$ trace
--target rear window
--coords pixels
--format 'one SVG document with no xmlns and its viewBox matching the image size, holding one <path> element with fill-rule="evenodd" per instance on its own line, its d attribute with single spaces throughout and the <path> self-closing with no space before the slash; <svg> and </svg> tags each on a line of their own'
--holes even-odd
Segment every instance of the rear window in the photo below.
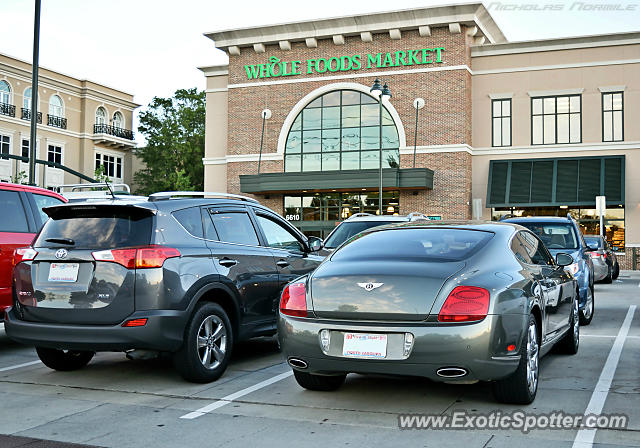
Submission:
<svg viewBox="0 0 640 448">
<path fill-rule="evenodd" d="M 63 247 L 98 250 L 145 245 L 149 245 L 151 240 L 152 220 L 151 216 L 137 213 L 133 215 L 122 210 L 109 211 L 104 209 L 75 209 L 72 216 L 57 214 L 46 222 L 35 243 L 34 247 Z M 66 243 L 59 241 L 60 239 L 68 241 Z"/>
<path fill-rule="evenodd" d="M 386 221 L 361 221 L 357 222 L 344 222 L 338 226 L 338 227 L 327 239 L 324 243 L 324 247 L 329 248 L 336 248 L 345 241 L 358 233 L 371 228 L 388 224 L 392 224 L 394 222 Z"/>
<path fill-rule="evenodd" d="M 484 246 L 492 237 L 494 233 L 488 232 L 462 229 L 440 228 L 420 229 L 403 228 L 399 229 L 392 229 L 369 233 L 352 239 L 332 255 L 331 261 L 382 260 L 459 261 L 470 257 Z"/>
<path fill-rule="evenodd" d="M 590 246 L 601 248 L 602 248 L 602 246 L 601 241 L 599 237 L 591 237 L 585 236 L 584 238 L 587 245 Z"/>
<path fill-rule="evenodd" d="M 578 249 L 578 237 L 572 224 L 554 223 L 524 222 L 513 221 L 527 228 L 540 238 L 547 248 L 548 249 L 567 249 L 574 250 Z"/>
</svg>

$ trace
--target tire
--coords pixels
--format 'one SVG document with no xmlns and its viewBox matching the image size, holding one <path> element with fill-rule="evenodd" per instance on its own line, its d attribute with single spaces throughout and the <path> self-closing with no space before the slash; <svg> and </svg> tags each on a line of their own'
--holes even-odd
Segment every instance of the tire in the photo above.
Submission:
<svg viewBox="0 0 640 448">
<path fill-rule="evenodd" d="M 615 267 L 614 265 L 614 270 L 612 278 L 615 280 L 618 278 L 620 269 L 619 270 L 619 265 L 616 261 Z"/>
<path fill-rule="evenodd" d="M 223 374 L 227 367 L 231 356 L 234 341 L 233 330 L 227 314 L 222 307 L 215 303 L 206 302 L 199 305 L 195 310 L 186 327 L 183 344 L 180 350 L 174 354 L 174 366 L 184 379 L 191 382 L 204 383 L 215 381 Z"/>
<path fill-rule="evenodd" d="M 87 365 L 91 360 L 96 352 L 86 351 L 60 350 L 40 347 L 36 347 L 37 354 L 41 361 L 48 367 L 54 370 L 63 371 L 70 371 L 77 370 Z"/>
<path fill-rule="evenodd" d="M 493 382 L 493 392 L 494 396 L 498 402 L 512 404 L 529 404 L 533 402 L 537 393 L 539 377 L 539 353 L 538 324 L 534 316 L 530 314 L 529 318 L 527 328 L 523 337 L 520 362 L 515 372 L 507 378 Z"/>
<path fill-rule="evenodd" d="M 570 321 L 570 327 L 562 339 L 557 343 L 556 348 L 558 352 L 571 355 L 577 354 L 579 347 L 579 338 L 580 340 L 579 331 L 579 314 L 578 310 L 579 308 L 578 299 L 576 299 L 573 306 Z"/>
<path fill-rule="evenodd" d="M 587 302 L 584 308 L 579 311 L 579 324 L 583 326 L 589 325 L 592 321 L 595 310 L 595 305 L 594 288 L 592 284 L 588 289 Z"/>
<path fill-rule="evenodd" d="M 608 267 L 608 270 L 607 275 L 602 281 L 602 283 L 608 284 L 612 283 L 613 279 L 613 269 L 612 267 Z"/>
<path fill-rule="evenodd" d="M 311 374 L 294 370 L 293 372 L 296 380 L 300 386 L 306 389 L 316 391 L 333 391 L 338 389 L 344 382 L 346 378 L 346 374 L 344 374 L 333 376 L 324 376 Z"/>
</svg>

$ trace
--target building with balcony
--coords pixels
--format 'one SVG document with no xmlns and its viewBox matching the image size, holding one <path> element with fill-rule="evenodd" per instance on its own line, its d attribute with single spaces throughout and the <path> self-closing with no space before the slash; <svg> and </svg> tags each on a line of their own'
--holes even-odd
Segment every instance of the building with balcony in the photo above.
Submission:
<svg viewBox="0 0 640 448">
<path fill-rule="evenodd" d="M 105 174 L 116 182 L 133 183 L 133 173 L 141 166 L 134 153 L 136 146 L 132 129 L 133 112 L 139 105 L 134 102 L 131 94 L 86 80 L 82 80 L 40 67 L 38 96 L 36 158 L 51 164 L 36 164 L 36 184 L 50 189 L 61 184 L 78 183 L 83 179 L 56 166 L 61 165 L 93 179 L 96 168 L 103 165 Z M 32 69 L 29 63 L 0 53 L 0 154 L 8 154 L 25 157 L 29 156 L 32 87 L 31 83 Z M 28 162 L 20 160 L 0 158 L 0 181 L 14 181 L 28 178 Z"/>
<path fill-rule="evenodd" d="M 509 42 L 482 3 L 469 3 L 210 32 L 206 34 L 230 58 L 227 65 L 201 67 L 207 82 L 205 167 L 205 189 L 252 195 L 279 212 L 308 235 L 326 236 L 340 221 L 357 212 L 388 214 L 419 212 L 444 219 L 471 219 L 473 203 L 484 219 L 499 219 L 502 215 L 573 215 L 585 233 L 599 233 L 595 196 L 606 196 L 605 232 L 625 267 L 635 266 L 629 255 L 640 246 L 640 163 L 640 38 L 640 32 L 573 37 L 526 42 Z M 377 95 L 371 89 L 377 77 L 388 84 L 392 94 L 379 108 Z M 382 160 L 383 198 L 379 208 L 379 169 Z"/>
</svg>

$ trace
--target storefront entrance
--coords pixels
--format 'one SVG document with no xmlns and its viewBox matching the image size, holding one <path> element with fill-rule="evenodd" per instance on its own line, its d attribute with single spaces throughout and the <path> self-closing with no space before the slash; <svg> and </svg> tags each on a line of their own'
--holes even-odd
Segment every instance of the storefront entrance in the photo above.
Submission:
<svg viewBox="0 0 640 448">
<path fill-rule="evenodd" d="M 294 195 L 284 196 L 284 217 L 308 236 L 316 236 L 324 238 L 333 230 L 338 223 L 357 213 L 369 213 L 373 215 L 380 214 L 378 192 L 337 192 Z M 399 191 L 384 191 L 383 197 L 382 215 L 399 215 Z"/>
</svg>

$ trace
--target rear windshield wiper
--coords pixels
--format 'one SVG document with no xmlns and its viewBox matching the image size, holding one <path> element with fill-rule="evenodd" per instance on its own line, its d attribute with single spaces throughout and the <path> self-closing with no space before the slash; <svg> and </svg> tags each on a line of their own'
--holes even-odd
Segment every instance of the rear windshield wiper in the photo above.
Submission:
<svg viewBox="0 0 640 448">
<path fill-rule="evenodd" d="M 45 239 L 46 242 L 57 243 L 67 245 L 75 245 L 75 241 L 73 239 L 67 238 L 49 238 Z"/>
</svg>

